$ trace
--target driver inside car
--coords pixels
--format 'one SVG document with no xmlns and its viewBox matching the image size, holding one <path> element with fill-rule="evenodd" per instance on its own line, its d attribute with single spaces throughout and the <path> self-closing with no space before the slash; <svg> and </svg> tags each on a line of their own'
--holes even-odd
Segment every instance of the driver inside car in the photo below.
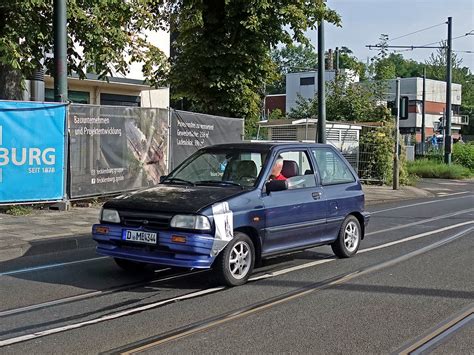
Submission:
<svg viewBox="0 0 474 355">
<path fill-rule="evenodd" d="M 281 173 L 283 167 L 283 163 L 284 161 L 283 157 L 279 156 L 276 161 L 272 169 L 271 176 L 270 174 L 269 180 L 287 180 L 287 178 L 283 175 Z"/>
</svg>

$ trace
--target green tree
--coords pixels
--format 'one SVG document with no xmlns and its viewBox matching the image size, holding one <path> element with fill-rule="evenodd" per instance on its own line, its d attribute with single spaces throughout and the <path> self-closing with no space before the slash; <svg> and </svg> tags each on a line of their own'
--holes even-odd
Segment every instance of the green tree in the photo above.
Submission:
<svg viewBox="0 0 474 355">
<path fill-rule="evenodd" d="M 380 97 L 384 94 L 379 91 L 383 88 L 375 82 L 352 83 L 346 75 L 340 75 L 337 80 L 328 83 L 327 88 L 327 100 L 326 104 L 328 121 L 385 121 L 389 119 L 390 115 L 388 111 L 384 106 L 380 104 Z"/>
<path fill-rule="evenodd" d="M 388 46 L 387 48 L 389 37 L 385 34 L 381 34 L 378 45 L 379 47 L 379 51 L 377 55 L 371 59 L 371 63 L 370 70 L 374 80 L 386 80 L 395 78 L 396 72 L 396 68 L 394 63 L 389 59 Z"/>
<path fill-rule="evenodd" d="M 171 59 L 172 67 L 170 79 L 172 95 L 175 99 L 186 98 L 189 103 L 189 108 L 200 112 L 230 116 L 243 117 L 249 120 L 254 120 L 258 117 L 265 84 L 277 80 L 277 67 L 271 59 L 271 49 L 282 43 L 287 45 L 296 42 L 308 45 L 305 31 L 316 26 L 318 20 L 324 17 L 328 23 L 339 24 L 340 18 L 336 13 L 328 8 L 319 0 L 262 0 L 258 1 L 234 0 L 215 0 L 205 1 L 191 0 L 186 2 L 176 1 L 169 5 L 172 28 L 176 34 L 176 40 Z"/>
<path fill-rule="evenodd" d="M 345 46 L 342 46 L 339 50 L 339 69 L 347 69 L 354 70 L 358 74 L 361 81 L 366 79 L 366 65 L 360 61 L 353 54 L 352 50 Z M 336 68 L 336 59 L 334 55 L 334 62 L 333 67 Z"/>
<path fill-rule="evenodd" d="M 286 75 L 288 73 L 302 71 L 316 70 L 317 64 L 317 54 L 311 45 L 295 45 L 293 43 L 280 48 L 276 48 L 271 51 L 271 55 L 272 61 L 276 64 L 278 73 L 277 74 L 277 80 L 267 86 L 266 93 L 270 94 L 285 93 Z"/>
<path fill-rule="evenodd" d="M 68 49 L 67 55 L 68 63 L 68 73 L 76 72 L 84 79 L 86 72 L 93 72 L 102 77 L 115 73 L 127 74 L 130 62 L 144 62 L 143 73 L 149 78 L 152 84 L 159 84 L 166 74 L 168 65 L 166 56 L 156 47 L 147 42 L 145 32 L 165 28 L 165 23 L 155 16 L 160 12 L 159 2 L 152 0 L 102 0 L 98 1 L 86 0 L 67 0 Z M 34 70 L 44 65 L 51 75 L 53 68 L 53 58 L 47 54 L 53 52 L 53 0 L 3 0 L 0 5 L 0 88 L 0 98 L 17 99 L 21 92 L 20 81 Z"/>
<path fill-rule="evenodd" d="M 296 101 L 296 106 L 292 108 L 288 114 L 287 113 L 288 118 L 292 119 L 311 118 L 317 118 L 318 114 L 318 97 L 316 96 L 311 99 L 307 99 L 298 94 Z"/>
<path fill-rule="evenodd" d="M 390 114 L 386 107 L 380 104 L 380 99 L 383 95 L 382 88 L 377 82 L 352 83 L 346 75 L 340 75 L 337 80 L 327 83 L 326 105 L 327 117 L 328 121 L 354 121 L 358 122 L 365 121 L 386 121 L 390 119 Z M 297 100 L 297 106 L 291 110 L 288 116 L 293 119 L 304 118 L 316 118 L 318 113 L 317 97 L 310 99 L 306 99 L 300 96 Z"/>
<path fill-rule="evenodd" d="M 424 64 L 415 61 L 410 59 L 405 59 L 402 54 L 398 53 L 392 53 L 387 56 L 386 60 L 394 65 L 395 71 L 395 77 L 405 78 L 410 77 L 421 77 L 423 74 L 423 70 Z"/>
<path fill-rule="evenodd" d="M 462 67 L 462 59 L 457 57 L 456 53 L 452 53 L 452 82 L 457 83 L 462 85 L 462 95 L 461 114 L 470 116 L 470 124 L 462 129 L 462 134 L 474 134 L 474 76 L 468 67 Z M 432 53 L 426 63 L 426 72 L 428 78 L 437 80 L 446 81 L 446 65 L 447 53 L 446 42 L 441 42 L 440 48 L 438 49 L 436 53 Z"/>
</svg>

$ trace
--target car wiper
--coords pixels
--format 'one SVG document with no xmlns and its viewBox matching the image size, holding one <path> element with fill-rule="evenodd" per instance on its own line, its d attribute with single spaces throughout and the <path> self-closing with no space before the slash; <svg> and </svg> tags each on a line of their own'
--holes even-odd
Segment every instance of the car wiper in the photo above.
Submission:
<svg viewBox="0 0 474 355">
<path fill-rule="evenodd" d="M 210 180 L 203 180 L 201 181 L 197 181 L 196 184 L 211 184 L 224 185 L 228 185 L 237 186 L 242 188 L 243 186 L 240 184 L 232 181 L 228 181 Z"/>
<path fill-rule="evenodd" d="M 170 182 L 179 182 L 184 183 L 191 186 L 195 186 L 195 184 L 193 182 L 179 178 L 177 178 L 171 177 L 173 178 L 168 178 L 163 181 L 163 183 Z"/>
</svg>

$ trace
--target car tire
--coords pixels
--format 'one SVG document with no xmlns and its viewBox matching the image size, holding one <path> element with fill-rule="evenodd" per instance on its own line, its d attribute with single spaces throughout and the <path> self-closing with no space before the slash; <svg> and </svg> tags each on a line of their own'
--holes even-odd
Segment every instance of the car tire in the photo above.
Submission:
<svg viewBox="0 0 474 355">
<path fill-rule="evenodd" d="M 128 272 L 133 272 L 140 271 L 144 270 L 147 265 L 146 263 L 142 263 L 124 259 L 118 258 L 114 258 L 114 260 L 119 267 L 124 270 Z"/>
<path fill-rule="evenodd" d="M 335 242 L 331 244 L 332 249 L 336 256 L 340 258 L 347 258 L 351 257 L 356 254 L 359 248 L 362 236 L 362 230 L 359 222 L 357 218 L 352 215 L 348 215 L 344 221 L 339 232 L 338 237 Z"/>
<path fill-rule="evenodd" d="M 229 286 L 238 286 L 246 283 L 252 273 L 255 263 L 255 249 L 252 240 L 245 234 L 241 232 L 235 232 L 234 237 L 216 258 L 214 271 L 217 278 L 220 283 Z"/>
</svg>

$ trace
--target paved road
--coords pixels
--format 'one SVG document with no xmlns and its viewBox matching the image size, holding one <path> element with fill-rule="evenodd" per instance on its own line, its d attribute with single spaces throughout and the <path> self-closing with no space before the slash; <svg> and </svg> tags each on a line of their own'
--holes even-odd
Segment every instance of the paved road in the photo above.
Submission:
<svg viewBox="0 0 474 355">
<path fill-rule="evenodd" d="M 456 187 L 450 193 L 434 199 L 414 200 L 374 206 L 372 219 L 360 251 L 355 258 L 342 260 L 333 258 L 330 248 L 322 247 L 269 260 L 255 272 L 251 282 L 238 288 L 221 288 L 213 282 L 209 272 L 194 272 L 165 269 L 150 270 L 142 275 L 123 274 L 110 259 L 97 256 L 92 250 L 23 258 L 0 263 L 0 353 L 58 353 L 79 354 L 104 352 L 183 353 L 217 353 L 295 352 L 306 353 L 382 353 L 425 350 L 436 353 L 474 353 L 474 322 L 472 313 L 474 305 L 474 191 L 471 184 Z"/>
</svg>

